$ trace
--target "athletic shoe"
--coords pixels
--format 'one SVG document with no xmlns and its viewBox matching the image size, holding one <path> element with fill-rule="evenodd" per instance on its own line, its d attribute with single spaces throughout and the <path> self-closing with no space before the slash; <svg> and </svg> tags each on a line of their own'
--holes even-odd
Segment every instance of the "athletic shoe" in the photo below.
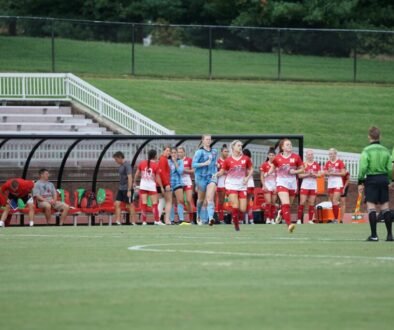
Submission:
<svg viewBox="0 0 394 330">
<path fill-rule="evenodd" d="M 280 224 L 282 221 L 281 214 L 281 210 L 279 210 L 277 215 L 275 219 L 275 223 L 277 224 Z"/>
<path fill-rule="evenodd" d="M 295 230 L 296 226 L 295 224 L 290 224 L 288 228 L 289 233 L 291 233 Z"/>
<path fill-rule="evenodd" d="M 34 226 L 34 222 L 33 221 L 29 221 L 29 226 L 32 227 Z"/>
<path fill-rule="evenodd" d="M 119 225 L 119 226 L 123 224 L 119 221 L 114 222 L 117 224 L 115 225 Z"/>
<path fill-rule="evenodd" d="M 299 218 L 296 223 L 297 224 L 302 224 L 302 222 Z"/>
<path fill-rule="evenodd" d="M 255 224 L 253 220 L 250 220 L 249 223 L 250 225 L 254 225 Z"/>
<path fill-rule="evenodd" d="M 388 234 L 390 235 L 387 235 L 386 241 L 394 241 L 392 234 Z"/>
<path fill-rule="evenodd" d="M 213 226 L 215 222 L 215 220 L 214 219 L 210 219 L 209 222 L 209 226 Z"/>
<path fill-rule="evenodd" d="M 221 226 L 222 225 L 225 225 L 226 224 L 225 221 L 220 221 Z"/>
<path fill-rule="evenodd" d="M 266 224 L 271 224 L 271 220 L 268 218 L 267 217 Z M 274 221 L 273 220 L 273 222 L 274 222 Z"/>
<path fill-rule="evenodd" d="M 0 227 L 5 227 L 4 221 L 0 221 Z"/>
<path fill-rule="evenodd" d="M 191 224 L 189 222 L 183 221 L 180 223 L 180 226 L 190 226 Z"/>
<path fill-rule="evenodd" d="M 313 220 L 311 220 L 307 222 L 309 223 L 307 224 L 315 224 Z"/>
<path fill-rule="evenodd" d="M 154 223 L 155 225 L 164 226 L 164 225 L 165 224 L 160 221 L 155 221 Z"/>
<path fill-rule="evenodd" d="M 197 225 L 201 226 L 204 224 L 199 220 L 197 220 Z"/>
<path fill-rule="evenodd" d="M 240 231 L 239 222 L 234 222 L 234 226 L 236 231 Z"/>
<path fill-rule="evenodd" d="M 333 220 L 332 223 L 334 224 L 338 224 L 338 220 Z"/>
<path fill-rule="evenodd" d="M 145 222 L 142 222 L 143 227 L 144 226 L 148 224 L 144 221 Z"/>
<path fill-rule="evenodd" d="M 370 236 L 365 240 L 367 241 L 374 242 L 378 242 L 379 240 L 379 238 L 378 237 Z"/>
</svg>

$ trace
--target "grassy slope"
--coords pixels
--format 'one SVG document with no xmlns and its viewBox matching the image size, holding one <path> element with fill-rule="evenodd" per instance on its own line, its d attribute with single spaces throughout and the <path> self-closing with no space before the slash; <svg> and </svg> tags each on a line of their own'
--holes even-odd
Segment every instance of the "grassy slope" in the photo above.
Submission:
<svg viewBox="0 0 394 330">
<path fill-rule="evenodd" d="M 0 234 L 1 263 L 0 274 L 0 329 L 15 329 L 131 329 L 234 329 L 337 329 L 391 329 L 394 318 L 392 311 L 394 288 L 391 283 L 394 270 L 393 245 L 385 242 L 371 243 L 363 242 L 368 230 L 367 226 L 355 225 L 331 226 L 327 225 L 299 226 L 291 241 L 284 226 L 259 226 L 244 228 L 237 236 L 231 226 L 208 228 L 186 227 L 158 228 L 149 227 L 87 228 L 17 228 L 2 230 Z M 127 250 L 128 246 L 163 243 L 157 248 L 176 250 L 168 253 L 132 252 Z M 202 254 L 179 252 L 197 250 L 225 252 L 230 254 Z M 375 257 L 389 257 L 386 261 Z"/>
<path fill-rule="evenodd" d="M 342 84 L 294 83 L 211 81 L 138 80 L 86 78 L 89 82 L 140 112 L 167 127 L 173 129 L 178 133 L 199 134 L 205 132 L 215 133 L 266 134 L 273 133 L 304 134 L 306 146 L 321 148 L 335 147 L 343 151 L 359 152 L 366 143 L 367 128 L 374 123 L 382 129 L 384 143 L 391 147 L 394 142 L 392 105 L 394 101 L 394 89 L 390 86 Z"/>
</svg>

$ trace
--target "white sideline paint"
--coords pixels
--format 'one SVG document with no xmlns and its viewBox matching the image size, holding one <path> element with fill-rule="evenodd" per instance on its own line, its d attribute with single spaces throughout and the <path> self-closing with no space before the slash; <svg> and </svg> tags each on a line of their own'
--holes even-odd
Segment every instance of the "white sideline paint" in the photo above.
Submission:
<svg viewBox="0 0 394 330">
<path fill-rule="evenodd" d="M 191 243 L 177 243 L 175 244 L 159 244 L 139 245 L 128 247 L 128 250 L 132 251 L 147 252 L 170 253 L 184 253 L 197 254 L 218 255 L 237 256 L 260 257 L 273 257 L 296 258 L 308 258 L 331 259 L 346 259 L 369 260 L 394 261 L 394 257 L 385 256 L 379 257 L 357 256 L 348 256 L 344 255 L 340 256 L 332 255 L 313 255 L 301 254 L 271 253 L 263 253 L 241 252 L 228 252 L 222 251 L 200 250 L 192 250 L 170 249 L 164 249 L 152 248 L 155 247 L 165 246 L 184 245 L 188 245 Z M 213 242 L 207 244 L 225 244 L 227 243 L 221 242 Z"/>
</svg>

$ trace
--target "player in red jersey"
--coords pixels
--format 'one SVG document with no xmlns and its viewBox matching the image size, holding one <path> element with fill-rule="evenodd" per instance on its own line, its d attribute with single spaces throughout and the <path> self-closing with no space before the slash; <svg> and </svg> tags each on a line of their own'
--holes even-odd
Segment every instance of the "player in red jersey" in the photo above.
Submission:
<svg viewBox="0 0 394 330">
<path fill-rule="evenodd" d="M 247 212 L 244 216 L 244 220 L 246 224 L 254 224 L 253 213 L 254 190 L 255 186 L 253 176 L 253 172 L 252 174 L 249 178 L 247 184 Z M 243 154 L 248 157 L 250 158 L 251 162 L 252 162 L 252 154 L 251 154 L 250 150 L 245 148 L 244 150 L 243 148 Z M 252 168 L 253 166 L 253 162 L 252 164 Z"/>
<path fill-rule="evenodd" d="M 342 178 L 346 173 L 345 165 L 341 160 L 337 158 L 337 150 L 332 147 L 329 151 L 329 159 L 324 167 L 324 172 L 326 176 L 327 174 L 328 180 L 328 192 L 331 203 L 332 201 L 332 206 L 334 217 L 334 223 L 338 223 L 339 211 L 339 205 L 340 197 L 342 193 L 343 189 L 343 182 Z"/>
<path fill-rule="evenodd" d="M 164 224 L 160 220 L 158 210 L 157 176 L 158 167 L 157 160 L 157 154 L 156 150 L 148 150 L 148 160 L 142 160 L 139 164 L 135 175 L 134 184 L 136 184 L 138 178 L 141 176 L 140 185 L 140 189 L 139 193 L 141 200 L 141 216 L 143 224 L 146 224 L 147 201 L 149 195 L 152 205 L 152 209 L 154 218 L 154 222 L 156 225 L 160 225 Z"/>
<path fill-rule="evenodd" d="M 253 172 L 252 162 L 251 162 L 250 158 L 242 154 L 242 142 L 238 140 L 234 140 L 230 146 L 232 153 L 225 161 L 221 170 L 217 174 L 218 178 L 226 172 L 227 174 L 225 182 L 226 193 L 229 197 L 230 204 L 232 209 L 232 218 L 236 231 L 239 231 L 239 212 L 243 213 L 246 211 L 247 203 L 247 183 Z"/>
<path fill-rule="evenodd" d="M 190 177 L 194 174 L 194 170 L 192 167 L 192 159 L 186 156 L 185 148 L 182 146 L 177 147 L 178 158 L 183 161 L 184 168 L 182 176 L 183 184 L 183 190 L 186 196 L 187 206 L 187 211 L 189 215 L 189 223 L 193 223 L 193 212 L 194 208 L 193 193 L 193 186 L 192 177 Z"/>
<path fill-rule="evenodd" d="M 218 198 L 218 216 L 220 223 L 224 224 L 224 205 L 226 193 L 225 190 L 225 183 L 226 175 L 224 174 L 218 178 L 217 190 Z M 227 157 L 228 157 L 229 151 L 226 144 L 223 144 L 220 156 L 217 162 L 217 167 L 219 171 L 221 170 Z"/>
<path fill-rule="evenodd" d="M 308 208 L 309 224 L 314 224 L 313 219 L 315 204 L 316 200 L 317 186 L 317 177 L 321 176 L 321 169 L 320 164 L 314 161 L 314 155 L 312 150 L 306 150 L 306 161 L 304 164 L 304 173 L 300 173 L 299 177 L 302 181 L 300 192 L 300 202 L 298 208 L 297 219 L 297 223 L 301 225 L 303 216 L 305 203 L 307 202 Z"/>
<path fill-rule="evenodd" d="M 346 211 L 346 200 L 348 192 L 350 180 L 350 174 L 347 170 L 346 173 L 344 177 L 342 177 L 343 183 L 343 191 L 340 198 L 340 203 L 342 211 L 341 214 L 341 221 L 343 224 L 343 218 L 344 214 Z"/>
<path fill-rule="evenodd" d="M 293 201 L 297 191 L 297 175 L 304 172 L 304 168 L 303 163 L 299 155 L 292 152 L 292 145 L 291 141 L 287 139 L 282 139 L 279 144 L 280 153 L 273 159 L 271 170 L 267 173 L 271 174 L 273 170 L 276 170 L 277 193 L 281 202 L 281 210 L 282 216 L 288 226 L 288 230 L 290 233 L 294 231 L 295 225 L 291 223 L 290 207 Z"/>
<path fill-rule="evenodd" d="M 159 185 L 159 193 L 161 193 L 164 198 L 165 202 L 165 224 L 169 225 L 171 224 L 170 217 L 171 210 L 172 206 L 172 194 L 170 182 L 170 168 L 168 159 L 171 153 L 171 146 L 165 146 L 162 154 L 159 159 L 158 170 L 158 174 L 157 181 Z"/>
<path fill-rule="evenodd" d="M 32 226 L 34 225 L 34 207 L 33 198 L 31 197 L 31 193 L 34 187 L 34 182 L 31 180 L 26 180 L 19 178 L 14 178 L 6 181 L 1 187 L 1 192 L 7 196 L 7 203 L 1 217 L 0 223 L 0 227 L 4 227 L 4 223 L 7 218 L 9 213 L 11 209 L 17 207 L 18 203 L 18 199 L 22 199 L 24 203 L 28 205 L 29 209 L 29 214 L 28 212 L 29 220 L 29 225 Z"/>
<path fill-rule="evenodd" d="M 273 160 L 276 156 L 274 148 L 270 148 L 267 155 L 267 160 L 261 164 L 260 169 L 260 175 L 261 183 L 263 190 L 264 194 L 265 208 L 264 212 L 266 221 L 266 224 L 275 224 L 274 216 L 275 214 L 275 205 L 277 197 L 276 186 L 276 173 L 274 172 L 268 174 L 271 168 Z"/>
</svg>

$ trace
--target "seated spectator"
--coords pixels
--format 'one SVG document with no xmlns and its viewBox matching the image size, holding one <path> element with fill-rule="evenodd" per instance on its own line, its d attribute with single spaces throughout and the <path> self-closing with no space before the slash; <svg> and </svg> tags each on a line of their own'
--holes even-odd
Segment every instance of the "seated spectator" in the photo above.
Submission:
<svg viewBox="0 0 394 330">
<path fill-rule="evenodd" d="M 57 192 L 53 184 L 54 183 L 49 182 L 49 171 L 46 169 L 41 169 L 39 172 L 39 180 L 35 183 L 33 191 L 33 195 L 36 199 L 38 208 L 44 209 L 44 213 L 48 224 L 51 219 L 52 212 L 52 208 L 57 211 L 62 211 L 60 219 L 60 225 L 63 225 L 64 221 L 67 216 L 69 209 L 69 205 L 57 200 Z"/>
<path fill-rule="evenodd" d="M 31 196 L 31 192 L 34 186 L 34 182 L 31 180 L 26 180 L 19 178 L 16 178 L 7 180 L 1 188 L 1 192 L 8 196 L 7 199 L 7 203 L 1 217 L 0 223 L 0 227 L 4 227 L 4 222 L 7 218 L 11 208 L 16 209 L 18 205 L 18 199 L 21 199 L 24 203 L 28 205 L 29 211 L 28 215 L 29 217 L 29 225 L 32 226 L 34 225 L 34 207 L 33 200 Z"/>
</svg>

